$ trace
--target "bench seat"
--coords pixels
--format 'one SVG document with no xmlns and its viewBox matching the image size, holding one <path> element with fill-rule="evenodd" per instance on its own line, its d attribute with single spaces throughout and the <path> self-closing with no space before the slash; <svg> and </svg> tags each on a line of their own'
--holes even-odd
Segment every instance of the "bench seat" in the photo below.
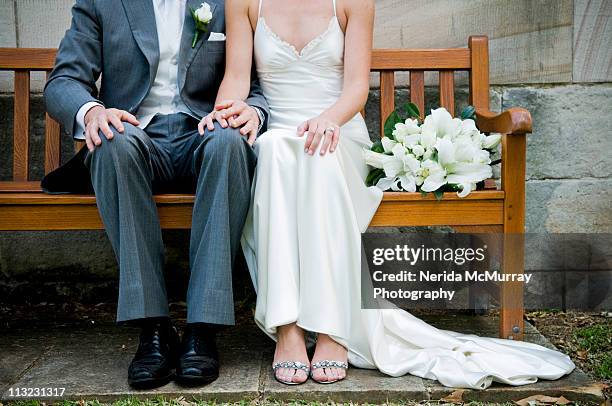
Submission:
<svg viewBox="0 0 612 406">
<path fill-rule="evenodd" d="M 400 193 L 386 192 L 383 201 L 372 222 L 371 226 L 433 226 L 438 225 L 459 226 L 482 225 L 503 225 L 503 206 L 504 192 L 497 190 L 472 192 L 467 198 L 460 199 L 455 193 L 446 193 L 442 200 L 438 201 L 431 195 L 424 196 L 419 193 Z M 0 206 L 3 214 L 0 218 L 0 230 L 90 230 L 103 228 L 96 206 L 95 196 L 91 195 L 51 195 L 39 192 L 0 192 Z M 194 197 L 189 194 L 163 194 L 155 196 L 162 227 L 166 229 L 187 229 L 191 227 L 191 215 Z"/>
</svg>

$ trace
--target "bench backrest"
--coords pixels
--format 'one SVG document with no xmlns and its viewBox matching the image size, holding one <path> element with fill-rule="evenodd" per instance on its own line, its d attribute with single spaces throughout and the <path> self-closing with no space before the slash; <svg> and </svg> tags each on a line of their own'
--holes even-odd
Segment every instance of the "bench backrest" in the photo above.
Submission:
<svg viewBox="0 0 612 406">
<path fill-rule="evenodd" d="M 380 73 L 380 127 L 382 136 L 385 118 L 395 109 L 395 72 L 409 71 L 410 100 L 418 106 L 421 112 L 425 112 L 425 71 L 439 71 L 439 81 L 440 104 L 452 113 L 455 108 L 454 85 L 454 72 L 459 71 L 469 71 L 469 103 L 479 109 L 489 110 L 489 76 L 488 41 L 486 36 L 474 36 L 469 38 L 468 48 L 438 49 L 378 49 L 373 51 L 372 60 L 372 71 Z M 30 99 L 30 72 L 35 71 L 45 71 L 48 75 L 54 65 L 56 49 L 0 48 L 0 70 L 14 71 L 14 94 L 13 169 L 11 182 L 0 182 L 0 191 L 16 191 L 39 190 L 39 183 L 28 178 L 29 164 L 29 121 Z M 59 124 L 46 114 L 44 158 L 45 174 L 60 166 L 61 137 Z"/>
</svg>

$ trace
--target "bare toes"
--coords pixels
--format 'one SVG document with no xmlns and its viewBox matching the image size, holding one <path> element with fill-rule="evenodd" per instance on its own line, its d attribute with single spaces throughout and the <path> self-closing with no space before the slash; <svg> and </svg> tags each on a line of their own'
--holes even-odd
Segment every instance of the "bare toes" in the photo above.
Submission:
<svg viewBox="0 0 612 406">
<path fill-rule="evenodd" d="M 336 368 L 328 368 L 326 369 L 326 373 L 328 380 L 329 381 L 334 381 L 338 379 Z"/>
<path fill-rule="evenodd" d="M 307 376 L 304 370 L 296 370 L 295 375 L 293 375 L 292 382 L 297 383 L 301 383 L 306 381 L 308 377 Z"/>
<path fill-rule="evenodd" d="M 277 378 L 283 381 L 287 381 L 289 377 L 288 369 L 284 368 L 280 368 L 282 369 L 279 369 L 277 374 Z"/>
<path fill-rule="evenodd" d="M 316 380 L 325 382 L 327 381 L 327 377 L 323 369 L 319 368 L 320 369 L 316 369 L 313 373 L 313 376 Z"/>
</svg>

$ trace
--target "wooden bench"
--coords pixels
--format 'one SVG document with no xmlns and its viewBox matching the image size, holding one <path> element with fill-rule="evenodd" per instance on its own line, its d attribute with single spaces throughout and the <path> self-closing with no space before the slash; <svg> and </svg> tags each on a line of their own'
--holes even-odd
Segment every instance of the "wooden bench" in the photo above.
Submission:
<svg viewBox="0 0 612 406">
<path fill-rule="evenodd" d="M 453 113 L 455 109 L 454 86 L 454 72 L 469 71 L 469 102 L 476 108 L 478 126 L 482 132 L 498 132 L 503 134 L 502 150 L 501 190 L 476 191 L 461 200 L 455 193 L 446 193 L 440 202 L 432 196 L 423 197 L 420 193 L 386 193 L 371 226 L 451 226 L 459 232 L 500 233 L 523 233 L 525 213 L 525 168 L 526 134 L 531 132 L 531 116 L 526 110 L 514 108 L 499 114 L 489 112 L 489 73 L 488 40 L 482 36 L 469 37 L 469 48 L 445 49 L 378 49 L 373 52 L 372 71 L 380 72 L 380 126 L 382 135 L 384 120 L 394 109 L 395 71 L 409 71 L 410 98 L 424 113 L 425 71 L 439 71 L 440 104 Z M 30 71 L 49 71 L 53 68 L 56 50 L 50 49 L 20 49 L 0 48 L 0 70 L 15 71 L 13 150 L 13 162 L 12 181 L 0 182 L 0 230 L 86 230 L 103 228 L 95 203 L 95 197 L 90 195 L 47 195 L 41 191 L 38 179 L 28 179 L 30 78 Z M 523 292 L 521 283 L 505 283 L 500 289 L 500 337 L 523 339 Z M 168 229 L 189 229 L 191 224 L 193 195 L 166 194 L 155 196 L 162 227 Z M 60 126 L 47 115 L 45 134 L 44 165 L 46 174 L 60 165 Z M 504 251 L 503 268 L 505 272 L 517 273 L 523 272 L 524 252 L 520 244 Z"/>
</svg>

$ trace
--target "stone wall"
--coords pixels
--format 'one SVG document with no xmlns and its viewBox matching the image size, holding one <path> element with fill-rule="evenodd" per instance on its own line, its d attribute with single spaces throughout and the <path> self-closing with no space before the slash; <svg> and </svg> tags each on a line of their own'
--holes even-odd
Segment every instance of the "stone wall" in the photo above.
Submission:
<svg viewBox="0 0 612 406">
<path fill-rule="evenodd" d="M 527 232 L 559 232 L 612 233 L 612 113 L 612 0 L 377 0 L 375 46 L 379 48 L 434 48 L 466 46 L 469 34 L 487 34 L 490 39 L 491 74 L 491 106 L 495 111 L 517 105 L 529 109 L 534 117 L 534 131 L 528 142 L 527 195 Z M 0 233 L 0 298 L 11 300 L 35 300 L 43 293 L 45 298 L 66 297 L 95 301 L 115 297 L 116 264 L 109 244 L 103 232 L 86 232 L 40 232 Z M 75 0 L 0 0 L 0 47 L 56 47 L 70 23 L 70 8 Z M 0 181 L 11 178 L 12 82 L 11 74 L 0 71 Z M 168 244 L 168 279 L 180 285 L 185 280 L 187 232 L 174 231 L 165 233 L 164 237 Z M 42 174 L 42 109 L 40 97 L 34 96 L 32 109 L 31 148 L 32 162 L 30 177 L 37 180 Z M 367 110 L 367 121 L 373 135 L 378 132 L 377 91 L 374 85 Z M 465 75 L 458 75 L 457 105 L 466 105 Z M 429 86 L 427 106 L 436 107 L 436 88 Z M 41 74 L 33 77 L 33 89 L 40 92 L 43 82 Z M 63 150 L 63 159 L 67 159 L 73 150 L 67 138 Z M 408 89 L 400 88 L 397 94 L 398 103 L 407 99 Z M 429 75 L 427 84 L 435 85 L 435 75 Z M 405 85 L 405 78 L 400 76 L 398 85 Z"/>
</svg>

